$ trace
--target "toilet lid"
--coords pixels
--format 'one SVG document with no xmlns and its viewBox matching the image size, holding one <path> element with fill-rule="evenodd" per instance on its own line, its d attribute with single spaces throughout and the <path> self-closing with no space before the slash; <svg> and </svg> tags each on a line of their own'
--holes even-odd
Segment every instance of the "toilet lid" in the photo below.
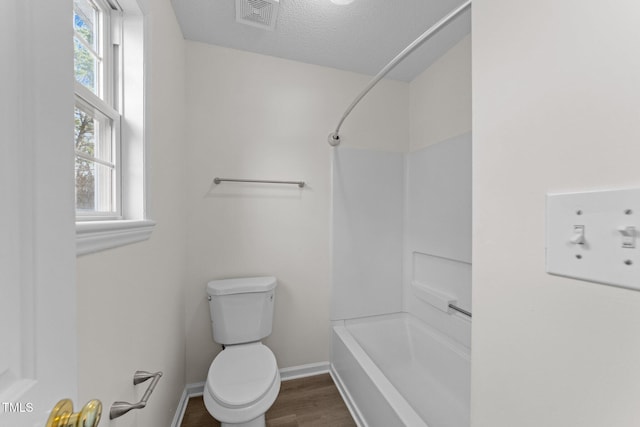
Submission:
<svg viewBox="0 0 640 427">
<path fill-rule="evenodd" d="M 276 378 L 277 368 L 276 360 L 271 350 L 261 343 L 253 344 L 229 346 L 219 354 L 214 360 L 209 371 L 207 386 L 213 397 L 222 404 L 229 407 L 247 406 L 258 400 L 267 393 Z"/>
</svg>

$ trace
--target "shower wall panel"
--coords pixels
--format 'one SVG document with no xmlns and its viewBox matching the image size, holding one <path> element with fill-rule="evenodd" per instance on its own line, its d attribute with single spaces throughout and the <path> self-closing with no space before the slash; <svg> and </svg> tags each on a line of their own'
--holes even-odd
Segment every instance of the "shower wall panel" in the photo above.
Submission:
<svg viewBox="0 0 640 427">
<path fill-rule="evenodd" d="M 433 304 L 433 293 L 443 300 L 454 300 L 458 306 L 471 312 L 471 134 L 467 133 L 407 154 L 406 169 L 406 214 L 404 272 L 404 310 L 413 314 L 465 345 L 470 346 L 471 323 L 464 315 L 442 310 L 442 306 Z"/>
<path fill-rule="evenodd" d="M 333 181 L 332 204 L 332 281 L 333 285 L 332 294 L 331 319 L 337 320 L 397 312 L 402 311 L 402 274 L 404 167 L 404 154 L 340 147 L 334 151 L 332 177 Z"/>
</svg>

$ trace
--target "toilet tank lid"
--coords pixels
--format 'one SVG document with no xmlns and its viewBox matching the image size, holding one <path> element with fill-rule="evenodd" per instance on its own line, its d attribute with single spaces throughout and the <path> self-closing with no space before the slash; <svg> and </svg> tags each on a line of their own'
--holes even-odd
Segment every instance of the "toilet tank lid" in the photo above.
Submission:
<svg viewBox="0 0 640 427">
<path fill-rule="evenodd" d="M 208 295 L 214 296 L 236 294 L 262 292 L 266 292 L 272 290 L 276 287 L 276 278 L 272 276 L 260 276 L 262 277 L 234 278 L 208 281 L 207 290 Z"/>
</svg>

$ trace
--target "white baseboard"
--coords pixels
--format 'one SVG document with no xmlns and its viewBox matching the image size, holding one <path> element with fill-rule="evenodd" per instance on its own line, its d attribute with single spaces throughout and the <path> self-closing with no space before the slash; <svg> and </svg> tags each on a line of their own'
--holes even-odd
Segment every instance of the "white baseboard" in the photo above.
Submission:
<svg viewBox="0 0 640 427">
<path fill-rule="evenodd" d="M 205 387 L 205 383 L 203 380 L 203 382 L 187 384 L 185 387 L 185 392 L 187 393 L 187 397 L 194 397 L 203 395 L 204 387 Z"/>
<path fill-rule="evenodd" d="M 198 396 L 202 396 L 204 390 L 205 382 L 200 382 L 186 385 L 179 402 L 172 422 L 170 427 L 180 427 L 186 410 L 189 398 Z"/>
<path fill-rule="evenodd" d="M 281 381 L 285 381 L 328 373 L 330 372 L 330 366 L 329 362 L 320 362 L 315 363 L 280 369 Z M 186 410 L 189 398 L 203 395 L 205 382 L 186 384 L 178 405 L 171 427 L 180 427 Z"/>
<path fill-rule="evenodd" d="M 174 417 L 171 423 L 171 427 L 179 427 L 181 424 L 184 417 L 185 412 L 188 400 L 187 393 L 186 395 L 186 389 L 184 389 L 175 412 Z"/>
<path fill-rule="evenodd" d="M 279 370 L 280 372 L 281 380 L 284 381 L 318 375 L 322 374 L 329 373 L 330 367 L 329 362 L 319 362 L 310 364 L 296 366 L 287 368 L 283 368 Z"/>
</svg>

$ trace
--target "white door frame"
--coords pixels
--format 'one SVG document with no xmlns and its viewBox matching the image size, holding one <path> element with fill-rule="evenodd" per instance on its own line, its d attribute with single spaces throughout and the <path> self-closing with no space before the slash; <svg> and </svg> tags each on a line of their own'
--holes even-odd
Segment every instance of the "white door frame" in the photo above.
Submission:
<svg viewBox="0 0 640 427">
<path fill-rule="evenodd" d="M 77 399 L 77 347 L 75 263 L 75 239 L 73 173 L 73 85 L 72 0 L 1 0 L 0 5 L 0 298 L 0 321 L 11 325 L 0 330 L 3 334 L 0 346 L 0 425 L 43 426 L 53 405 L 62 398 Z"/>
</svg>

